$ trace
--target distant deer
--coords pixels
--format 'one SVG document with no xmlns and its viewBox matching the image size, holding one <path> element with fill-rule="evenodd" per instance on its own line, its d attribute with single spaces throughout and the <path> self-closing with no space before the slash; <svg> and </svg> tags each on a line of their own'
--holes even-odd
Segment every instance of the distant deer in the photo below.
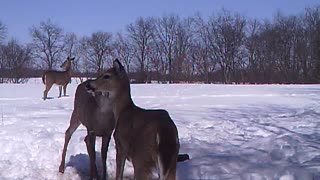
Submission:
<svg viewBox="0 0 320 180">
<path fill-rule="evenodd" d="M 122 180 L 125 162 L 126 158 L 132 162 L 134 170 L 134 179 L 139 180 L 150 179 L 151 177 L 153 168 L 157 167 L 159 171 L 160 179 L 173 180 L 176 178 L 176 168 L 178 157 L 179 147 L 180 147 L 177 128 L 166 110 L 149 110 L 140 108 L 134 104 L 131 97 L 129 80 L 126 71 L 120 62 L 116 59 L 113 63 L 113 68 L 108 69 L 104 74 L 93 81 L 91 81 L 87 84 L 87 88 L 95 92 L 109 93 L 109 97 L 112 102 L 113 111 L 116 121 L 116 126 L 114 136 L 116 147 L 116 180 Z"/>
<path fill-rule="evenodd" d="M 43 73 L 42 78 L 44 85 L 45 83 L 45 88 L 43 96 L 44 101 L 45 100 L 47 99 L 47 95 L 53 84 L 59 85 L 59 97 L 61 97 L 62 90 L 62 86 L 64 91 L 64 96 L 66 96 L 66 90 L 67 86 L 71 79 L 71 75 L 72 63 L 75 58 L 74 57 L 72 58 L 67 57 L 67 59 L 60 67 L 64 69 L 64 71 L 49 70 Z"/>
<path fill-rule="evenodd" d="M 65 166 L 65 158 L 68 144 L 71 137 L 80 124 L 83 124 L 87 129 L 87 136 L 85 137 L 85 141 L 90 160 L 90 174 L 91 178 L 98 178 L 96 163 L 95 144 L 96 136 L 102 136 L 102 145 L 101 150 L 102 164 L 103 170 L 102 179 L 106 179 L 106 166 L 107 152 L 111 136 L 115 126 L 115 120 L 113 115 L 112 106 L 107 93 L 95 92 L 90 93 L 85 89 L 86 85 L 92 80 L 88 80 L 78 85 L 75 95 L 74 104 L 74 109 L 71 116 L 70 124 L 68 128 L 65 133 L 65 142 L 62 154 L 62 158 L 61 163 L 59 167 L 59 172 L 63 173 Z"/>
</svg>

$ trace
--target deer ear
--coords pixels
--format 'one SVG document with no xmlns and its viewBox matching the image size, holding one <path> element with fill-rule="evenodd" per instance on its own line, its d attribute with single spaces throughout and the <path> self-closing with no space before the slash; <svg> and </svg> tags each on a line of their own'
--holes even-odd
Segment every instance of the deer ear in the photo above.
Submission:
<svg viewBox="0 0 320 180">
<path fill-rule="evenodd" d="M 121 73 L 125 71 L 124 68 L 118 59 L 115 59 L 113 63 L 113 67 L 114 67 L 117 73 Z"/>
<path fill-rule="evenodd" d="M 69 59 L 72 61 L 75 60 L 75 57 Z"/>
</svg>

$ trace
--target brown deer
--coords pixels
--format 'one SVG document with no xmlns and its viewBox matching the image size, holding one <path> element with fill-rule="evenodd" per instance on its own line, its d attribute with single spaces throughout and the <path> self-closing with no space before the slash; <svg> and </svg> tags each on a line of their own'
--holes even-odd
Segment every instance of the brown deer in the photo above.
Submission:
<svg viewBox="0 0 320 180">
<path fill-rule="evenodd" d="M 87 129 L 87 136 L 85 137 L 85 141 L 90 160 L 90 174 L 91 178 L 98 178 L 97 168 L 96 165 L 95 142 L 96 136 L 102 136 L 102 141 L 101 152 L 103 172 L 102 179 L 106 179 L 106 166 L 107 152 L 111 136 L 115 126 L 115 120 L 113 115 L 112 106 L 107 93 L 95 92 L 88 92 L 85 87 L 92 80 L 88 80 L 78 85 L 75 95 L 74 104 L 74 109 L 71 116 L 70 124 L 68 128 L 65 133 L 65 141 L 63 150 L 61 163 L 59 167 L 59 172 L 63 173 L 65 166 L 65 158 L 68 144 L 71 137 L 80 124 L 83 124 Z"/>
<path fill-rule="evenodd" d="M 140 108 L 134 104 L 131 97 L 129 80 L 126 71 L 120 62 L 116 59 L 113 63 L 113 68 L 108 69 L 105 73 L 93 81 L 91 81 L 87 84 L 87 88 L 95 92 L 109 93 L 109 97 L 112 102 L 113 111 L 116 121 L 116 126 L 114 136 L 116 147 L 116 179 L 119 180 L 123 178 L 123 173 L 126 158 L 132 162 L 134 169 L 134 178 L 138 180 L 150 179 L 154 168 L 159 170 L 160 179 L 176 179 L 176 166 L 178 158 L 179 147 L 180 147 L 177 128 L 166 110 L 149 110 Z"/>
<path fill-rule="evenodd" d="M 43 73 L 42 78 L 43 83 L 45 84 L 45 88 L 43 96 L 44 101 L 45 100 L 47 99 L 47 95 L 53 84 L 59 85 L 59 97 L 61 97 L 62 90 L 62 86 L 64 91 L 64 96 L 66 96 L 66 90 L 67 86 L 71 79 L 71 75 L 72 63 L 75 58 L 74 57 L 72 58 L 67 57 L 67 59 L 60 67 L 64 69 L 64 71 L 49 70 Z"/>
</svg>

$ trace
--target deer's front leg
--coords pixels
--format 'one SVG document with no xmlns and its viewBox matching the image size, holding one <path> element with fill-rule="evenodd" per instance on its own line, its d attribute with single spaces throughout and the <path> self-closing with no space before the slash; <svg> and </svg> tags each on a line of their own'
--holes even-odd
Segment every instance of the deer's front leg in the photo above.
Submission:
<svg viewBox="0 0 320 180">
<path fill-rule="evenodd" d="M 97 179 L 98 177 L 97 169 L 96 164 L 96 160 L 95 145 L 95 141 L 96 137 L 94 132 L 92 132 L 88 131 L 88 135 L 85 138 L 86 145 L 90 160 L 90 171 L 91 179 L 93 178 Z"/>
<path fill-rule="evenodd" d="M 59 168 L 59 172 L 64 173 L 65 163 L 65 158 L 68 145 L 68 144 L 70 140 L 72 135 L 78 127 L 79 127 L 80 123 L 76 117 L 75 113 L 73 110 L 72 114 L 69 127 L 68 128 L 65 133 L 65 140 L 64 147 L 63 149 L 61 162 Z"/>
<path fill-rule="evenodd" d="M 63 86 L 59 85 L 59 97 L 61 97 L 62 91 L 62 87 Z"/>
<path fill-rule="evenodd" d="M 69 84 L 64 85 L 63 88 L 64 96 L 66 96 L 66 92 L 67 86 Z"/>
<path fill-rule="evenodd" d="M 102 137 L 101 155 L 102 159 L 102 164 L 103 172 L 102 177 L 103 175 L 102 179 L 104 180 L 106 179 L 107 171 L 106 163 L 107 157 L 107 153 L 110 140 L 111 136 L 111 133 L 110 135 L 106 135 Z"/>
</svg>

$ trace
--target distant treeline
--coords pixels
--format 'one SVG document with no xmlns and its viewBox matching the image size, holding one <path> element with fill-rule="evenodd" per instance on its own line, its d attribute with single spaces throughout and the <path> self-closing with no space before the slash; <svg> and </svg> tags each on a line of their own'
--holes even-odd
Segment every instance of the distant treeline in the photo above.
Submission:
<svg viewBox="0 0 320 180">
<path fill-rule="evenodd" d="M 73 68 L 73 76 L 95 76 L 105 69 L 111 66 L 113 59 L 118 58 L 123 62 L 133 81 L 138 82 L 147 82 L 151 81 L 168 82 L 241 83 L 319 83 L 320 77 L 320 6 L 312 8 L 307 8 L 298 14 L 292 15 L 284 15 L 279 11 L 272 20 L 250 19 L 237 13 L 224 10 L 215 13 L 209 17 L 203 17 L 199 14 L 186 18 L 182 18 L 175 14 L 156 17 L 139 18 L 134 22 L 126 26 L 123 32 L 114 33 L 98 31 L 86 36 L 78 36 L 71 32 L 64 32 L 63 28 L 49 19 L 42 22 L 37 26 L 30 27 L 31 42 L 22 44 L 13 38 L 9 39 L 6 35 L 9 30 L 0 21 L 0 82 L 9 82 L 19 83 L 24 82 L 25 78 L 40 76 L 43 71 L 49 69 L 56 69 L 69 56 L 76 57 Z"/>
</svg>

